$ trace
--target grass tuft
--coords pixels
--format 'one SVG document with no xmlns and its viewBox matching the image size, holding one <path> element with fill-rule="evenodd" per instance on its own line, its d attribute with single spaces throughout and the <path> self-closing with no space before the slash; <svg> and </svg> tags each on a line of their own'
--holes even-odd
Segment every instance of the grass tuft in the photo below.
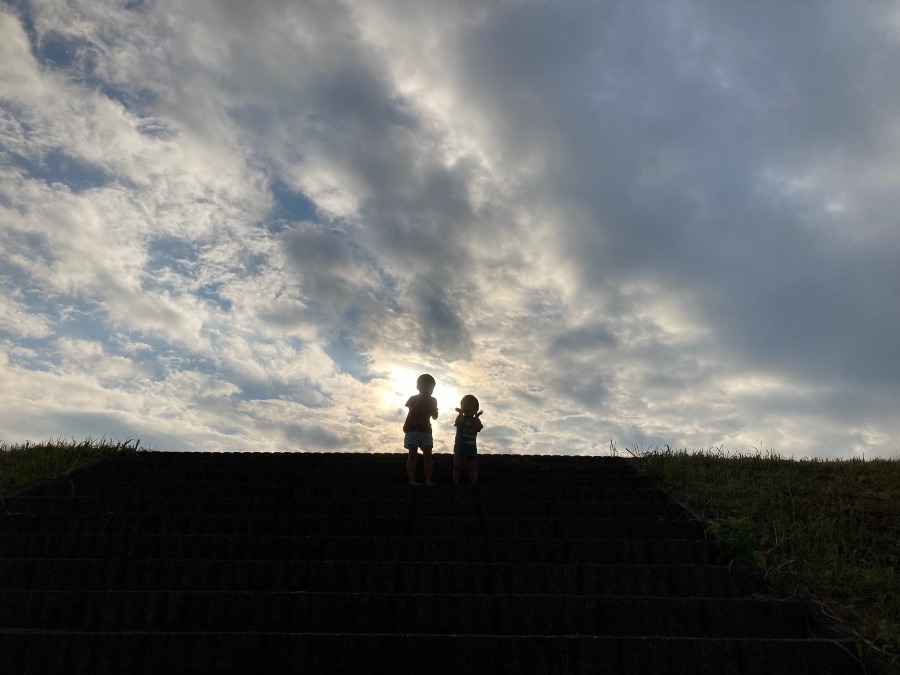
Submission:
<svg viewBox="0 0 900 675">
<path fill-rule="evenodd" d="M 827 614 L 855 630 L 858 638 L 879 650 L 900 666 L 900 465 L 900 460 L 788 460 L 772 452 L 729 456 L 720 447 L 695 453 L 667 448 L 663 450 L 631 451 L 646 471 L 670 486 L 686 505 L 707 521 L 710 533 L 716 536 L 725 555 L 759 570 L 776 596 L 813 598 Z"/>
<path fill-rule="evenodd" d="M 89 437 L 83 441 L 58 439 L 33 443 L 27 440 L 25 443 L 9 445 L 0 441 L 0 497 L 51 477 L 71 471 L 110 456 L 139 452 L 140 440 L 113 441 L 105 439 L 94 440 Z"/>
</svg>

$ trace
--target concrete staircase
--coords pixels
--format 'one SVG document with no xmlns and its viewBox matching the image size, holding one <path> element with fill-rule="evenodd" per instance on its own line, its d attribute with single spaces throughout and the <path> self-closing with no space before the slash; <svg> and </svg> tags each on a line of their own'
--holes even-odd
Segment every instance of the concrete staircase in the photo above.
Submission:
<svg viewBox="0 0 900 675">
<path fill-rule="evenodd" d="M 621 458 L 482 456 L 480 486 L 450 486 L 450 456 L 435 457 L 435 487 L 405 485 L 404 455 L 150 453 L 104 462 L 4 501 L 0 514 L 0 672 L 338 672 L 782 673 L 819 675 L 859 673 L 852 645 L 816 637 L 804 604 L 748 598 L 755 586 L 750 571 L 722 562 L 702 526 Z"/>
</svg>

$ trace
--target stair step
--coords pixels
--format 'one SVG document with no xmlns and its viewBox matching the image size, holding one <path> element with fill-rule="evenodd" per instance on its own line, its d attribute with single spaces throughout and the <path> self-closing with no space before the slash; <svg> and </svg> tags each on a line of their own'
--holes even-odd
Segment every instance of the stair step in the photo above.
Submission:
<svg viewBox="0 0 900 675">
<path fill-rule="evenodd" d="M 380 537 L 370 536 L 348 537 L 190 535 L 70 535 L 0 534 L 0 558 L 96 558 L 100 557 L 133 558 L 190 558 L 209 557 L 241 560 L 260 559 L 301 560 L 390 560 L 511 562 L 633 564 L 718 564 L 718 557 L 713 542 L 706 540 L 625 540 L 575 539 L 561 540 L 431 536 L 413 537 Z M 439 531 L 439 523 L 432 529 Z"/>
<path fill-rule="evenodd" d="M 577 487 L 543 485 L 521 486 L 483 484 L 474 489 L 469 486 L 436 485 L 432 486 L 410 486 L 398 478 L 396 484 L 249 483 L 236 486 L 218 483 L 79 482 L 74 480 L 60 481 L 37 486 L 28 494 L 49 496 L 132 497 L 183 497 L 202 498 L 240 496 L 247 498 L 403 499 L 420 499 L 481 498 L 520 501 L 527 500 L 550 501 L 623 503 L 665 503 L 669 500 L 664 494 L 651 488 L 627 488 Z"/>
<path fill-rule="evenodd" d="M 0 534 L 15 534 L 37 532 L 45 534 L 125 534 L 134 535 L 185 534 L 328 536 L 407 536 L 435 530 L 435 519 L 427 516 L 395 516 L 377 517 L 355 516 L 223 516 L 204 514 L 120 514 L 110 513 L 78 516 L 46 514 L 0 515 Z M 579 518 L 483 518 L 470 516 L 441 518 L 439 526 L 441 532 L 450 537 L 470 536 L 526 538 L 615 539 L 701 539 L 705 536 L 703 524 L 695 520 L 607 520 Z"/>
<path fill-rule="evenodd" d="M 163 514 L 258 515 L 360 516 L 367 515 L 419 515 L 435 517 L 476 516 L 491 518 L 513 517 L 524 518 L 555 517 L 636 520 L 672 520 L 686 518 L 685 510 L 678 505 L 656 501 L 627 503 L 546 501 L 505 501 L 483 497 L 479 499 L 434 499 L 430 498 L 380 499 L 283 498 L 215 497 L 194 498 L 188 497 L 106 497 L 22 496 L 5 500 L 5 513 L 106 514 L 110 513 Z"/>
<path fill-rule="evenodd" d="M 289 672 L 301 669 L 307 672 L 360 672 L 361 662 L 370 668 L 387 668 L 396 673 L 420 673 L 424 667 L 435 673 L 505 672 L 514 673 L 627 673 L 635 675 L 701 673 L 724 675 L 858 675 L 862 670 L 851 655 L 855 649 L 852 643 L 810 639 L 790 640 L 661 638 L 540 635 L 530 636 L 391 634 L 253 633 L 148 633 L 86 632 L 40 633 L 0 630 L 0 664 L 5 672 L 30 673 L 158 672 L 183 673 L 219 671 L 242 672 Z"/>
<path fill-rule="evenodd" d="M 408 456 L 407 452 L 372 453 L 335 452 L 331 453 L 307 452 L 255 453 L 155 452 L 106 459 L 92 466 L 98 468 L 125 466 L 175 468 L 182 467 L 186 469 L 216 467 L 229 468 L 233 467 L 274 466 L 383 466 L 390 467 L 403 466 Z M 539 473 L 576 468 L 578 473 L 593 472 L 636 472 L 630 461 L 622 458 L 598 455 L 569 456 L 561 455 L 517 455 L 482 453 L 478 457 L 480 465 L 494 469 L 524 473 Z M 434 461 L 452 462 L 452 454 L 447 452 L 433 452 Z"/>
<path fill-rule="evenodd" d="M 801 602 L 778 602 L 744 599 L 608 597 L 567 595 L 405 594 L 294 592 L 103 591 L 25 591 L 0 590 L 0 627 L 52 630 L 133 631 L 137 630 L 311 632 L 368 633 L 377 625 L 380 632 L 454 634 L 466 632 L 501 635 L 578 634 L 621 636 L 807 638 L 806 608 Z"/>
<path fill-rule="evenodd" d="M 218 484 L 240 487 L 249 484 L 278 484 L 282 483 L 299 484 L 315 483 L 320 484 L 380 485 L 404 484 L 405 473 L 400 465 L 389 469 L 375 470 L 354 469 L 344 471 L 326 470 L 241 470 L 221 471 L 207 468 L 189 471 L 132 469 L 125 467 L 115 470 L 91 470 L 72 475 L 72 480 L 79 483 L 105 483 L 124 482 Z M 616 475 L 555 473 L 551 474 L 491 473 L 482 468 L 482 486 L 541 486 L 623 488 L 646 488 L 646 479 L 636 474 Z M 437 480 L 442 474 L 450 484 L 451 463 L 447 463 L 444 471 L 434 474 Z"/>
<path fill-rule="evenodd" d="M 722 559 L 716 541 L 705 537 L 704 526 L 623 458 L 482 455 L 479 486 L 450 486 L 451 455 L 435 454 L 435 486 L 406 486 L 405 453 L 143 453 L 107 460 L 4 500 L 0 514 L 0 672 L 31 673 L 60 672 L 334 671 L 551 672 L 859 674 L 852 644 L 814 638 L 808 609 L 802 603 L 748 598 L 747 593 L 767 592 L 760 575 Z"/>
<path fill-rule="evenodd" d="M 748 568 L 698 565 L 625 565 L 449 562 L 230 560 L 206 559 L 0 559 L 0 588 L 15 590 L 181 590 L 209 591 L 222 590 L 296 591 L 300 590 L 427 593 L 476 593 L 521 594 L 535 591 L 565 595 L 687 597 L 736 597 L 756 587 L 753 573 Z"/>
</svg>

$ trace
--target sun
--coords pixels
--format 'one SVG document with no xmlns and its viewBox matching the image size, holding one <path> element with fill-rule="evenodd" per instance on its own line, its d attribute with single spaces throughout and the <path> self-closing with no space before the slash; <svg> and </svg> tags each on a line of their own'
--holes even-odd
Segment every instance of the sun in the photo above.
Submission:
<svg viewBox="0 0 900 675">
<path fill-rule="evenodd" d="M 406 402 L 411 396 L 416 394 L 416 380 L 423 371 L 417 371 L 405 366 L 395 366 L 390 369 L 389 375 L 386 379 L 382 393 L 382 399 L 385 405 L 393 409 L 404 409 Z M 432 372 L 437 382 L 433 396 L 437 399 L 439 411 L 442 417 L 453 412 L 459 404 L 460 396 L 456 387 L 446 382 L 442 376 Z"/>
<path fill-rule="evenodd" d="M 384 403 L 392 408 L 402 409 L 410 396 L 416 393 L 415 386 L 415 381 L 419 374 L 407 368 L 399 367 L 393 367 L 385 381 L 383 392 L 383 399 Z"/>
</svg>

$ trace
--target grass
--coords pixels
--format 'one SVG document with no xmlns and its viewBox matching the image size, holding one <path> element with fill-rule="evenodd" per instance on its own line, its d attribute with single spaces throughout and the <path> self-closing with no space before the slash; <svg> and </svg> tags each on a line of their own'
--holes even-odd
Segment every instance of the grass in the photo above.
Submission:
<svg viewBox="0 0 900 675">
<path fill-rule="evenodd" d="M 697 453 L 671 450 L 667 445 L 665 451 L 632 452 L 646 471 L 671 487 L 683 503 L 708 523 L 708 531 L 717 537 L 725 554 L 737 561 L 757 568 L 777 598 L 801 597 L 819 604 L 825 613 L 851 629 L 857 640 L 882 653 L 900 673 L 900 460 L 789 460 L 772 453 L 734 456 L 715 450 Z"/>
<path fill-rule="evenodd" d="M 11 444 L 0 443 L 0 496 L 6 495 L 53 476 L 68 472 L 104 458 L 125 453 L 134 453 L 139 451 L 140 440 L 110 441 L 104 439 L 96 440 L 89 438 L 84 441 L 49 440 L 38 443 Z"/>
</svg>

